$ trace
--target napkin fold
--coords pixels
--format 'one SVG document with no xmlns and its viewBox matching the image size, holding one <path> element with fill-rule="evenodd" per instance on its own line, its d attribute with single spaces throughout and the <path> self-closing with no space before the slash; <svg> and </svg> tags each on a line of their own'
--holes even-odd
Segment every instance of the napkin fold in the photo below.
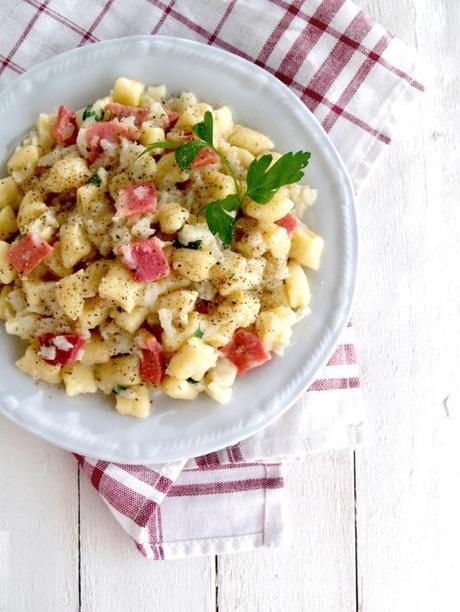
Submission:
<svg viewBox="0 0 460 612">
<path fill-rule="evenodd" d="M 357 189 L 380 154 L 389 146 L 398 118 L 423 88 L 418 77 L 418 67 L 414 53 L 349 0 L 194 0 L 71 1 L 5 0 L 3 6 L 3 36 L 0 42 L 0 87 L 36 62 L 73 47 L 115 37 L 137 34 L 159 34 L 188 38 L 221 47 L 263 67 L 290 87 L 316 116 L 342 156 Z M 332 357 L 305 395 L 280 419 L 260 433 L 229 448 L 197 458 L 160 465 L 136 466 L 116 464 L 75 455 L 82 469 L 118 521 L 143 555 L 156 560 L 238 551 L 263 546 L 279 546 L 287 530 L 283 519 L 284 487 L 283 472 L 287 463 L 313 450 L 355 446 L 362 437 L 363 412 L 353 326 L 346 327 Z"/>
</svg>

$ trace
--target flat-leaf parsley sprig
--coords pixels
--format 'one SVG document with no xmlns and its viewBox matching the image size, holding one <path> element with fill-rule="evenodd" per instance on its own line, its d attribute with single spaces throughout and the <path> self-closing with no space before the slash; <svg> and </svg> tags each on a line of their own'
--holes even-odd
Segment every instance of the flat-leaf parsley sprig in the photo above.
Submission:
<svg viewBox="0 0 460 612">
<path fill-rule="evenodd" d="M 264 155 L 258 159 L 254 160 L 248 168 L 246 180 L 246 190 L 242 193 L 240 184 L 228 159 L 214 146 L 213 135 L 213 117 L 211 112 L 207 111 L 202 122 L 195 124 L 192 129 L 197 139 L 184 143 L 173 141 L 162 141 L 149 144 L 140 155 L 156 148 L 167 148 L 176 149 L 175 158 L 178 165 L 184 170 L 188 170 L 196 157 L 202 149 L 208 148 L 214 151 L 222 161 L 234 183 L 235 192 L 222 199 L 208 203 L 200 211 L 204 211 L 207 224 L 212 233 L 219 236 L 225 244 L 229 245 L 233 242 L 236 217 L 228 213 L 243 207 L 244 199 L 248 198 L 261 205 L 268 203 L 279 189 L 283 186 L 297 182 L 303 178 L 303 170 L 308 164 L 311 156 L 309 152 L 300 151 L 295 153 L 290 152 L 283 155 L 271 166 L 274 157 L 270 154 Z"/>
</svg>

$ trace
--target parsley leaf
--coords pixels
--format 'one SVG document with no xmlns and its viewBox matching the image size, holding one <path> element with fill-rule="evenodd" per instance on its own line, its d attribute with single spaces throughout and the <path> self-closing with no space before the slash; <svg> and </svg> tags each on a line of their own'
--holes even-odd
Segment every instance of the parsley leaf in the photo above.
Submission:
<svg viewBox="0 0 460 612">
<path fill-rule="evenodd" d="M 83 113 L 83 120 L 85 120 L 92 117 L 96 121 L 100 121 L 103 119 L 104 115 L 104 110 L 102 109 L 95 109 L 94 110 L 93 105 L 89 104 L 85 109 Z"/>
<path fill-rule="evenodd" d="M 190 377 L 191 378 L 187 378 L 186 381 L 191 384 L 197 384 L 200 382 L 196 380 L 194 380 L 194 379 Z"/>
<path fill-rule="evenodd" d="M 213 116 L 210 111 L 206 111 L 203 121 L 198 123 L 194 125 L 192 129 L 194 134 L 203 141 L 212 147 L 213 147 Z"/>
<path fill-rule="evenodd" d="M 193 336 L 199 338 L 199 339 L 203 338 L 204 334 L 204 332 L 199 326 L 195 332 L 194 332 Z"/>
<path fill-rule="evenodd" d="M 173 247 L 178 248 L 188 248 L 190 249 L 197 250 L 201 247 L 202 241 L 203 240 L 200 240 L 192 241 L 186 244 L 181 243 L 177 238 L 173 243 Z"/>
<path fill-rule="evenodd" d="M 237 219 L 229 215 L 227 211 L 232 211 L 238 209 L 241 205 L 241 198 L 236 194 L 229 194 L 226 198 L 212 202 L 206 205 L 205 210 L 206 221 L 210 230 L 214 235 L 218 235 L 224 243 L 229 245 L 233 242 L 234 226 Z"/>
<path fill-rule="evenodd" d="M 117 385 L 113 388 L 113 392 L 118 395 L 118 394 L 122 394 L 121 393 L 128 390 L 128 387 L 127 387 L 123 385 Z"/>
<path fill-rule="evenodd" d="M 258 203 L 264 204 L 270 201 L 277 190 L 282 186 L 294 183 L 302 179 L 303 175 L 302 171 L 308 164 L 311 153 L 300 151 L 295 153 L 290 152 L 285 154 L 271 167 L 269 167 L 273 159 L 271 155 L 265 155 L 251 163 L 247 175 L 247 191 L 246 196 Z"/>
<path fill-rule="evenodd" d="M 175 158 L 177 163 L 181 169 L 185 170 L 189 169 L 190 165 L 194 160 L 198 154 L 206 145 L 205 143 L 196 140 L 192 140 L 178 147 L 175 154 Z"/>
<path fill-rule="evenodd" d="M 87 184 L 92 184 L 98 186 L 96 187 L 100 187 L 102 182 L 101 178 L 96 174 L 94 174 L 87 182 Z"/>
</svg>

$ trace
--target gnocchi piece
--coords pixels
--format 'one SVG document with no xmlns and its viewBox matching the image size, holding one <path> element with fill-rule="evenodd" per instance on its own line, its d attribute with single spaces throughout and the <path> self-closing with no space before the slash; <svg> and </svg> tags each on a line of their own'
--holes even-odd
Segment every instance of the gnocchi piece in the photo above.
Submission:
<svg viewBox="0 0 460 612">
<path fill-rule="evenodd" d="M 156 142 L 160 142 L 165 140 L 165 134 L 164 129 L 154 124 L 154 121 L 145 121 L 142 125 L 140 133 L 140 143 L 145 147 L 151 144 Z M 162 149 L 157 148 L 150 151 L 154 155 L 162 153 Z"/>
<path fill-rule="evenodd" d="M 172 260 L 172 267 L 178 274 L 192 281 L 199 282 L 209 279 L 211 268 L 215 265 L 216 261 L 212 254 L 204 251 L 185 248 L 173 249 Z"/>
<path fill-rule="evenodd" d="M 32 144 L 18 147 L 8 161 L 7 166 L 8 171 L 11 175 L 15 182 L 20 184 L 30 178 L 34 172 L 38 160 L 40 156 L 40 151 L 37 145 Z"/>
<path fill-rule="evenodd" d="M 83 310 L 78 320 L 78 326 L 85 330 L 93 329 L 101 325 L 108 317 L 111 306 L 107 301 L 97 296 L 97 297 L 88 298 L 84 302 Z"/>
<path fill-rule="evenodd" d="M 291 242 L 287 231 L 285 228 L 270 222 L 269 224 L 263 224 L 261 228 L 263 239 L 268 248 L 269 251 L 274 258 L 285 258 L 288 256 L 291 246 Z"/>
<path fill-rule="evenodd" d="M 32 279 L 25 279 L 23 282 L 23 288 L 28 306 L 30 311 L 40 314 L 53 315 L 58 317 L 62 317 L 63 313 L 56 301 L 55 282 L 51 281 L 44 281 Z"/>
<path fill-rule="evenodd" d="M 92 247 L 85 231 L 82 219 L 77 216 L 67 218 L 69 219 L 61 225 L 59 236 L 61 256 L 64 267 L 71 268 L 80 261 L 91 253 Z"/>
<path fill-rule="evenodd" d="M 116 410 L 119 414 L 131 416 L 139 418 L 147 418 L 150 414 L 150 401 L 148 389 L 145 384 L 138 384 L 140 385 L 131 386 L 126 389 L 121 391 L 116 394 Z"/>
<path fill-rule="evenodd" d="M 208 111 L 212 112 L 212 108 L 210 105 L 203 103 L 197 103 L 193 104 L 190 104 L 182 111 L 175 127 L 179 129 L 187 130 L 191 130 L 194 125 L 199 122 L 203 121 L 205 113 Z"/>
<path fill-rule="evenodd" d="M 178 183 L 188 180 L 190 176 L 189 172 L 181 169 L 178 165 L 175 158 L 175 153 L 171 152 L 162 156 L 156 165 L 155 184 L 161 189 L 169 189 L 173 187 Z"/>
<path fill-rule="evenodd" d="M 92 366 L 80 363 L 76 363 L 64 367 L 62 371 L 62 376 L 67 395 L 71 397 L 81 394 L 88 393 L 97 393 L 97 385 L 94 374 L 94 370 Z"/>
<path fill-rule="evenodd" d="M 35 379 L 51 384 L 60 384 L 61 380 L 61 366 L 54 366 L 47 363 L 42 359 L 35 348 L 29 345 L 23 357 L 16 361 L 16 365 L 21 371 Z"/>
<path fill-rule="evenodd" d="M 8 299 L 8 297 L 13 288 L 5 285 L 1 288 L 0 293 L 0 320 L 7 321 L 10 317 L 14 316 L 15 312 L 11 304 Z"/>
<path fill-rule="evenodd" d="M 58 281 L 55 285 L 56 299 L 59 305 L 67 316 L 72 320 L 76 320 L 82 316 L 84 307 L 83 286 L 84 276 L 85 272 L 81 270 L 73 274 L 67 276 Z"/>
<path fill-rule="evenodd" d="M 157 86 L 149 86 L 147 89 L 147 95 L 151 98 L 155 100 L 160 101 L 164 100 L 166 98 L 167 92 L 166 86 L 164 84 Z"/>
<path fill-rule="evenodd" d="M 109 363 L 112 353 L 110 343 L 95 337 L 91 337 L 90 341 L 86 343 L 83 349 L 83 353 L 81 359 L 81 363 L 85 365 L 91 365 Z"/>
<path fill-rule="evenodd" d="M 186 325 L 182 327 L 174 328 L 172 334 L 162 333 L 161 338 L 161 342 L 164 350 L 171 353 L 176 352 L 185 342 L 187 340 L 196 334 L 202 335 L 207 326 L 207 322 L 203 314 L 192 312 L 189 317 L 188 322 Z"/>
<path fill-rule="evenodd" d="M 293 309 L 302 308 L 306 306 L 310 303 L 311 295 L 307 277 L 304 271 L 300 265 L 293 261 L 288 264 L 289 275 L 285 282 L 286 295 L 289 306 Z"/>
<path fill-rule="evenodd" d="M 83 297 L 87 298 L 90 297 L 94 297 L 98 293 L 102 278 L 107 274 L 112 264 L 108 259 L 99 259 L 87 265 L 85 269 L 85 274 L 83 280 Z"/>
<path fill-rule="evenodd" d="M 145 88 L 144 84 L 138 81 L 124 77 L 120 77 L 115 81 L 113 92 L 113 101 L 130 106 L 139 106 L 141 98 L 144 92 Z"/>
<path fill-rule="evenodd" d="M 72 273 L 72 268 L 65 267 L 62 258 L 60 242 L 56 241 L 53 246 L 53 251 L 47 258 L 45 262 L 46 267 L 57 277 L 61 278 L 68 275 Z"/>
<path fill-rule="evenodd" d="M 289 256 L 301 265 L 306 266 L 314 270 L 318 270 L 324 245 L 324 241 L 323 238 L 308 229 L 297 228 L 292 236 L 291 247 Z"/>
<path fill-rule="evenodd" d="M 237 368 L 232 362 L 224 358 L 223 359 L 219 359 L 215 367 L 208 371 L 204 380 L 206 393 L 214 400 L 222 404 L 226 404 L 231 400 L 232 394 L 232 385 L 234 384 L 237 374 Z"/>
<path fill-rule="evenodd" d="M 229 176 L 220 172 L 217 170 L 205 167 L 202 171 L 202 176 L 206 185 L 205 195 L 206 204 L 211 200 L 223 199 L 229 195 L 233 194 L 235 190 L 233 179 Z"/>
<path fill-rule="evenodd" d="M 44 186 L 48 191 L 58 193 L 71 189 L 79 188 L 87 182 L 91 175 L 86 162 L 82 157 L 64 157 L 55 162 L 51 168 L 48 177 L 45 179 Z"/>
<path fill-rule="evenodd" d="M 222 303 L 218 306 L 217 311 L 221 316 L 226 317 L 230 320 L 233 318 L 236 319 L 238 327 L 248 327 L 254 322 L 260 309 L 260 301 L 258 297 L 246 291 L 241 290 L 232 293 L 224 299 Z"/>
<path fill-rule="evenodd" d="M 49 149 L 55 143 L 54 132 L 54 127 L 56 123 L 56 115 L 49 115 L 44 113 L 40 113 L 36 123 L 36 129 L 38 138 L 38 142 L 40 146 L 43 150 Z"/>
<path fill-rule="evenodd" d="M 20 200 L 20 195 L 17 184 L 13 177 L 9 176 L 0 180 L 0 209 L 6 206 L 10 206 L 16 211 Z"/>
<path fill-rule="evenodd" d="M 256 156 L 264 151 L 272 149 L 274 146 L 273 142 L 265 135 L 253 129 L 241 126 L 236 126 L 236 127 L 229 137 L 229 142 L 233 145 L 246 149 Z"/>
<path fill-rule="evenodd" d="M 237 374 L 237 367 L 232 362 L 225 358 L 219 358 L 219 359 L 215 367 L 210 369 L 207 373 L 204 380 L 206 384 L 215 383 L 224 387 L 231 387 L 235 382 Z"/>
<path fill-rule="evenodd" d="M 184 289 L 180 289 L 175 291 L 161 295 L 158 299 L 155 305 L 155 310 L 168 309 L 171 313 L 173 324 L 182 325 L 186 325 L 188 321 L 188 316 L 193 310 L 198 296 L 198 292 Z"/>
<path fill-rule="evenodd" d="M 161 231 L 170 234 L 177 232 L 186 222 L 190 214 L 188 210 L 175 202 L 170 202 L 162 205 L 158 213 L 158 220 L 160 225 Z"/>
<path fill-rule="evenodd" d="M 229 107 L 224 106 L 215 110 L 213 114 L 214 116 L 214 131 L 218 134 L 225 138 L 226 138 L 230 135 L 234 128 L 234 124 L 233 120 L 232 113 Z"/>
<path fill-rule="evenodd" d="M 200 381 L 208 370 L 216 364 L 217 360 L 217 353 L 216 349 L 206 344 L 198 338 L 192 337 L 186 341 L 186 342 L 172 358 L 167 368 L 166 373 L 172 377 L 184 380 L 190 378 L 196 381 Z"/>
<path fill-rule="evenodd" d="M 8 334 L 17 336 L 24 340 L 32 339 L 38 332 L 39 317 L 35 314 L 16 314 L 16 315 L 8 319 L 5 324 L 5 329 Z"/>
<path fill-rule="evenodd" d="M 280 306 L 271 310 L 262 312 L 257 318 L 256 325 L 257 334 L 264 344 L 268 351 L 272 351 L 282 356 L 285 346 L 288 344 L 292 334 L 292 326 L 296 321 L 296 315 L 291 309 Z"/>
<path fill-rule="evenodd" d="M 137 282 L 132 279 L 127 269 L 119 263 L 116 262 L 111 265 L 107 274 L 102 278 L 99 285 L 99 295 L 105 299 L 113 301 L 124 310 L 129 313 L 133 311 L 136 305 L 141 305 L 144 292 L 144 288 L 142 284 Z"/>
<path fill-rule="evenodd" d="M 17 274 L 15 269 L 9 262 L 7 258 L 7 254 L 9 250 L 10 246 L 6 241 L 0 240 L 0 283 L 7 285 L 12 282 L 16 278 Z"/>
<path fill-rule="evenodd" d="M 40 194 L 36 191 L 30 190 L 25 194 L 20 203 L 17 215 L 17 224 L 22 234 L 26 234 L 32 223 L 42 215 L 48 211 L 48 207 L 40 198 Z"/>
<path fill-rule="evenodd" d="M 251 217 L 267 223 L 274 222 L 285 216 L 293 207 L 294 203 L 279 190 L 268 203 L 261 205 L 250 200 L 246 200 L 244 205 L 245 213 Z"/>
<path fill-rule="evenodd" d="M 148 310 L 145 306 L 136 306 L 130 313 L 126 312 L 119 307 L 111 309 L 110 315 L 115 322 L 122 328 L 130 333 L 134 333 L 142 324 L 147 316 Z"/>
<path fill-rule="evenodd" d="M 139 371 L 139 358 L 130 354 L 129 356 L 117 357 L 112 359 L 107 363 L 96 365 L 94 369 L 96 379 L 98 387 L 106 394 L 110 394 L 116 386 L 128 386 L 137 385 L 141 383 Z"/>
<path fill-rule="evenodd" d="M 202 385 L 189 382 L 186 380 L 167 375 L 163 380 L 161 384 L 162 390 L 170 397 L 174 399 L 191 400 L 196 399 L 202 389 Z"/>
</svg>

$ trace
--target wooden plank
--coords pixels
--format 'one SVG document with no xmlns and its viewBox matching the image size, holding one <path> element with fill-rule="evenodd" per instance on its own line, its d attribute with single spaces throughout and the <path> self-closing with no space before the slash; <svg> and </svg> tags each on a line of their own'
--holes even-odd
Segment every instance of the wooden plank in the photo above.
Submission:
<svg viewBox="0 0 460 612">
<path fill-rule="evenodd" d="M 459 351 L 460 321 L 458 310 L 460 295 L 458 220 L 458 195 L 460 191 L 457 150 L 460 134 L 457 68 L 460 49 L 458 37 L 459 3 L 451 1 L 401 3 L 397 0 L 370 1 L 370 12 L 410 43 L 418 44 L 420 57 L 428 68 L 428 88 L 381 165 L 367 183 L 361 195 L 361 276 L 355 315 L 365 372 L 364 389 L 369 410 L 368 446 L 357 452 L 357 516 L 359 587 L 359 610 L 376 612 L 395 610 L 423 612 L 458 610 L 458 583 L 460 528 L 460 450 Z"/>
<path fill-rule="evenodd" d="M 137 551 L 128 536 L 122 531 L 88 481 L 86 477 L 81 475 L 81 514 L 80 518 L 81 532 L 81 612 L 107 611 L 116 612 L 214 612 L 215 608 L 214 557 L 160 562 L 144 559 Z"/>
<path fill-rule="evenodd" d="M 292 525 L 292 535 L 289 545 L 277 550 L 264 550 L 218 557 L 218 612 L 278 612 L 284 610 L 291 612 L 355 612 L 354 501 L 353 480 L 353 455 L 350 450 L 333 453 L 311 455 L 304 462 L 294 463 L 288 471 L 288 483 L 290 515 L 287 520 Z"/>
<path fill-rule="evenodd" d="M 0 611 L 5 612 L 34 610 L 72 612 L 78 609 L 78 568 L 77 473 L 75 462 L 68 454 L 23 431 L 0 416 L 0 446 L 1 450 L 0 473 Z"/>
</svg>

